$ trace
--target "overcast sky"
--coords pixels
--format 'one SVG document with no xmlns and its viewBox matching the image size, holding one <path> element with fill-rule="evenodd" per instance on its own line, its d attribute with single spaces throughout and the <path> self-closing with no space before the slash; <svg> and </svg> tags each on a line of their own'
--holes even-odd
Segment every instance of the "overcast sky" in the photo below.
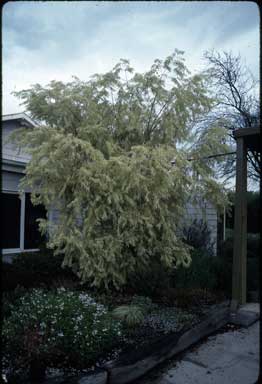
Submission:
<svg viewBox="0 0 262 384">
<path fill-rule="evenodd" d="M 90 75 L 109 70 L 122 58 L 128 59 L 137 71 L 143 71 L 149 68 L 155 58 L 164 58 L 172 53 L 175 48 L 185 51 L 186 62 L 190 70 L 194 72 L 203 69 L 203 52 L 213 48 L 220 51 L 226 50 L 241 55 L 246 64 L 257 78 L 259 73 L 259 13 L 257 3 L 249 2 L 219 1 L 207 2 L 181 1 L 141 2 L 137 1 L 123 2 L 68 1 L 50 2 L 32 2 L 21 1 L 6 3 L 3 9 L 2 29 L 3 63 L 2 77 L 3 85 L 3 114 L 24 111 L 15 97 L 11 95 L 11 91 L 24 89 L 35 83 L 46 84 L 52 80 L 68 81 L 74 75 L 85 81 Z"/>
</svg>

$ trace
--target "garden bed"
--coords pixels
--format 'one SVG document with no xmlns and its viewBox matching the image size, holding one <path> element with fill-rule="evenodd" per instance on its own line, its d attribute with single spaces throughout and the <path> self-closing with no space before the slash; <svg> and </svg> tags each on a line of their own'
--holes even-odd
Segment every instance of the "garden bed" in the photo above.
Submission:
<svg viewBox="0 0 262 384">
<path fill-rule="evenodd" d="M 229 310 L 229 302 L 224 302 L 210 307 L 204 319 L 192 328 L 187 330 L 183 329 L 179 331 L 160 336 L 150 340 L 149 342 L 135 349 L 128 347 L 119 354 L 117 358 L 104 364 L 99 368 L 95 367 L 93 371 L 74 377 L 48 379 L 42 384 L 126 384 L 134 382 L 155 367 L 175 356 L 178 356 L 188 348 L 197 343 L 211 334 L 224 327 L 228 320 Z"/>
<path fill-rule="evenodd" d="M 84 355 L 91 358 L 82 361 L 81 366 L 72 367 L 78 359 L 77 355 L 70 356 L 71 363 L 67 368 L 65 352 L 68 344 L 60 342 L 62 332 L 67 332 L 72 325 L 64 320 L 67 328 L 62 330 L 56 324 L 56 333 L 60 335 L 59 342 L 55 340 L 55 347 L 62 349 L 63 366 L 59 368 L 59 360 L 56 353 L 53 360 L 57 359 L 57 363 L 50 367 L 50 359 L 48 360 L 46 374 L 46 382 L 55 383 L 61 382 L 76 383 L 83 377 L 91 377 L 95 373 L 99 378 L 106 377 L 101 372 L 106 371 L 107 380 L 111 383 L 125 383 L 122 378 L 126 376 L 130 381 L 134 380 L 134 373 L 139 376 L 159 363 L 175 352 L 176 348 L 186 347 L 199 338 L 204 333 L 217 326 L 217 320 L 212 317 L 211 322 L 211 329 L 207 320 L 215 307 L 205 302 L 202 306 L 188 308 L 187 310 L 173 306 L 168 306 L 158 303 L 152 303 L 150 299 L 142 297 L 120 297 L 115 301 L 117 305 L 122 304 L 132 305 L 133 302 L 140 305 L 148 305 L 141 322 L 130 327 L 126 325 L 124 320 L 117 319 L 112 316 L 114 305 L 104 298 L 104 303 L 108 301 L 110 310 L 93 300 L 88 294 L 79 292 L 69 292 L 61 290 L 57 292 L 61 309 L 63 307 L 61 297 L 68 295 L 72 295 L 74 303 L 67 302 L 67 316 L 71 308 L 75 312 L 80 304 L 76 302 L 80 299 L 83 311 L 87 311 L 86 315 L 90 316 L 90 307 L 94 320 L 97 315 L 106 326 L 94 329 L 86 336 L 86 340 L 93 339 L 93 347 L 88 348 L 83 344 Z M 51 292 L 40 295 L 36 295 L 36 308 L 38 312 L 32 317 L 29 316 L 31 322 L 34 317 L 40 316 L 42 322 L 44 316 L 47 325 L 49 316 L 48 311 L 43 307 L 41 312 L 41 303 L 37 301 L 40 297 L 48 297 L 49 309 L 53 299 L 58 300 Z M 54 343 L 52 349 L 48 343 L 41 345 L 41 338 L 35 346 L 31 344 L 30 348 L 36 348 L 37 354 L 40 349 L 44 359 L 48 353 L 54 353 Z M 23 376 L 21 372 L 16 376 L 9 375 L 9 383 L 23 383 Z M 222 311 L 220 308 L 221 322 L 225 316 L 225 305 Z M 31 305 L 30 310 L 34 312 L 31 300 L 26 305 Z M 28 382 L 29 378 L 24 376 L 24 382 Z M 20 312 L 28 313 L 29 309 L 25 305 L 26 311 Z M 188 332 L 192 332 L 190 337 L 185 336 Z M 16 341 L 20 333 L 16 331 Z M 75 318 L 82 317 L 79 312 Z M 141 367 L 134 370 L 134 365 Z M 61 318 L 62 312 L 56 315 Z M 84 356 L 79 355 L 79 361 Z M 96 370 L 100 368 L 99 375 Z M 100 344 L 100 349 L 95 347 Z M 41 334 L 45 333 L 42 328 Z M 204 328 L 201 324 L 205 323 Z M 71 347 L 69 342 L 69 351 Z M 47 347 L 51 348 L 49 352 Z"/>
</svg>

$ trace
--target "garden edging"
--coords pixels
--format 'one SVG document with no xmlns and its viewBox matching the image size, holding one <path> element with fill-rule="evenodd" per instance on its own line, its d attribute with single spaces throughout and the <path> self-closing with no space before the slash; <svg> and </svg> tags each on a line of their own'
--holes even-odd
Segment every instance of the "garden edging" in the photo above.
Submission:
<svg viewBox="0 0 262 384">
<path fill-rule="evenodd" d="M 154 367 L 177 354 L 182 352 L 189 347 L 222 327 L 228 322 L 230 311 L 229 303 L 226 302 L 216 306 L 207 318 L 195 327 L 181 334 L 168 335 L 152 343 L 141 350 L 134 353 L 131 357 L 129 353 L 121 355 L 115 360 L 104 364 L 103 368 L 108 371 L 108 379 L 107 384 L 125 384 L 130 383 L 134 380 L 138 379 Z"/>
<path fill-rule="evenodd" d="M 208 336 L 222 327 L 228 322 L 230 314 L 229 302 L 224 302 L 211 309 L 207 318 L 193 328 L 184 332 L 164 336 L 143 347 L 139 351 L 124 352 L 115 360 L 106 363 L 100 368 L 89 374 L 78 377 L 57 380 L 53 379 L 46 380 L 43 384 L 128 384 L 141 377 L 153 368 L 167 360 L 184 351 L 188 348 L 202 339 Z"/>
</svg>

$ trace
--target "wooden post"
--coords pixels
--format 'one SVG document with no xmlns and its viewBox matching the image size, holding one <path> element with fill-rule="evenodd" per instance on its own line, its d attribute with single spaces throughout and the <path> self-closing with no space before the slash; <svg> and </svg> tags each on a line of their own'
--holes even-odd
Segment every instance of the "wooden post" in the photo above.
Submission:
<svg viewBox="0 0 262 384">
<path fill-rule="evenodd" d="M 247 203 L 246 199 L 247 191 L 247 154 L 245 142 L 243 137 L 238 137 L 237 142 L 236 176 L 235 203 L 234 228 L 234 238 L 233 261 L 232 284 L 232 296 L 231 309 L 236 311 L 238 304 L 246 304 L 246 273 L 247 255 L 246 257 L 247 249 Z"/>
</svg>

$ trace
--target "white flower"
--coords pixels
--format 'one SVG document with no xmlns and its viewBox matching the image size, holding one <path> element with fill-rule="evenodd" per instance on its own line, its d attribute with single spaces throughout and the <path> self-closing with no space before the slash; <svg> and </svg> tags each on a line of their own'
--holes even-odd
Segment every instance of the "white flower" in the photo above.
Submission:
<svg viewBox="0 0 262 384">
<path fill-rule="evenodd" d="M 96 303 L 93 298 L 92 298 L 86 294 L 79 294 L 79 298 L 83 305 L 88 307 L 88 306 L 96 304 Z"/>
<path fill-rule="evenodd" d="M 63 332 L 59 332 L 58 335 L 58 337 L 63 337 L 64 336 Z"/>
<path fill-rule="evenodd" d="M 59 292 L 64 292 L 67 290 L 63 287 L 61 287 L 56 290 Z"/>
</svg>

